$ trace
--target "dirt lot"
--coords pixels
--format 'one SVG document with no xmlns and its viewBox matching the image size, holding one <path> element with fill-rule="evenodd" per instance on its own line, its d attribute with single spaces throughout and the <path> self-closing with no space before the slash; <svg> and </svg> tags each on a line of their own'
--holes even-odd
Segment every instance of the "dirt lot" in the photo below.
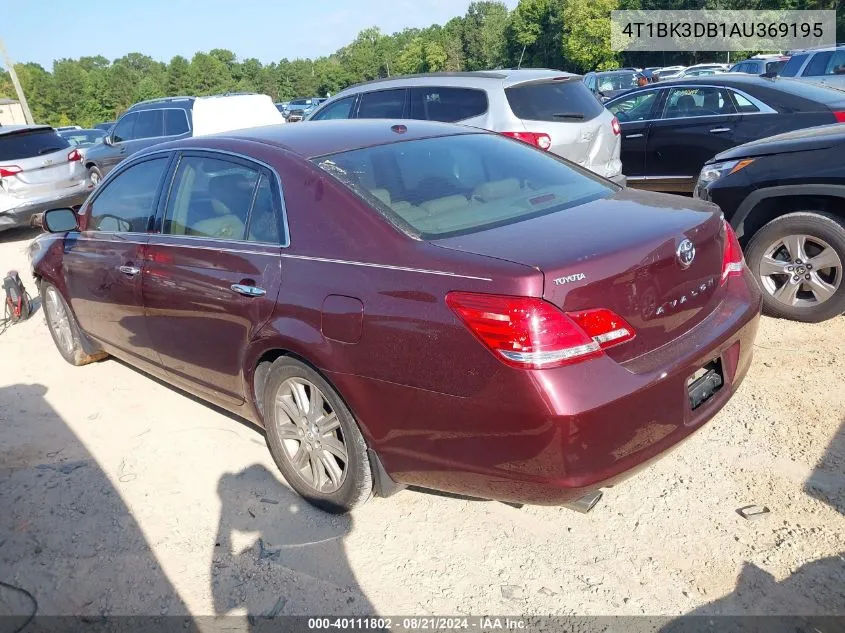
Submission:
<svg viewBox="0 0 845 633">
<path fill-rule="evenodd" d="M 224 614 L 228 613 L 455 614 L 667 614 L 704 613 L 845 614 L 845 318 L 814 326 L 766 319 L 762 324 L 754 364 L 739 394 L 709 425 L 665 459 L 607 494 L 588 516 L 561 508 L 529 507 L 518 509 L 494 502 L 475 502 L 410 491 L 368 503 L 348 518 L 328 517 L 300 502 L 276 473 L 260 431 L 114 360 L 74 369 L 55 350 L 40 311 L 29 321 L 9 328 L 0 338 L 0 580 L 28 589 L 38 600 L 40 614 Z M 32 291 L 25 251 L 32 232 L 0 233 L 0 272 L 17 267 Z M 23 595 L 0 587 L 0 613 L 28 613 L 32 606 Z M 735 512 L 750 503 L 768 506 L 770 513 L 752 522 Z"/>
</svg>

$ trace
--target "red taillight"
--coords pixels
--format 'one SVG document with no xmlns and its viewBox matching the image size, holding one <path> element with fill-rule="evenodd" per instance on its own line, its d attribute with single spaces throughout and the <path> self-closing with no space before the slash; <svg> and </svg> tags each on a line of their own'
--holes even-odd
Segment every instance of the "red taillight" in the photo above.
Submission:
<svg viewBox="0 0 845 633">
<path fill-rule="evenodd" d="M 621 134 L 621 130 L 619 122 L 617 118 L 613 117 L 611 122 L 611 126 L 613 133 L 617 136 Z"/>
<path fill-rule="evenodd" d="M 723 221 L 725 229 L 725 242 L 721 278 L 721 284 L 725 284 L 729 276 L 734 276 L 741 275 L 744 267 L 744 259 L 742 251 L 736 235 L 729 222 Z"/>
<path fill-rule="evenodd" d="M 68 155 L 67 157 L 69 162 L 81 161 L 82 160 L 82 156 L 78 150 L 77 149 L 73 149 Z"/>
<path fill-rule="evenodd" d="M 550 149 L 551 145 L 551 140 L 549 135 L 545 133 L 525 132 L 502 132 L 503 135 L 516 139 L 535 146 L 546 151 Z"/>
<path fill-rule="evenodd" d="M 834 111 L 833 113 L 835 118 L 838 123 L 845 123 L 845 111 Z"/>
<path fill-rule="evenodd" d="M 632 327 L 622 318 L 610 310 L 606 309 L 596 309 L 582 312 L 568 314 L 588 335 L 604 349 L 629 341 L 635 337 L 635 333 Z"/>
<path fill-rule="evenodd" d="M 550 303 L 538 298 L 452 292 L 446 296 L 446 302 L 476 337 L 505 363 L 518 368 L 535 369 L 556 367 L 603 355 L 602 348 L 633 338 L 633 330 L 620 318 L 608 310 L 596 310 L 568 315 Z M 622 329 L 627 331 L 621 335 L 615 333 Z"/>
<path fill-rule="evenodd" d="M 22 170 L 21 168 L 15 165 L 8 166 L 0 166 L 0 178 L 13 176 L 21 172 Z"/>
</svg>

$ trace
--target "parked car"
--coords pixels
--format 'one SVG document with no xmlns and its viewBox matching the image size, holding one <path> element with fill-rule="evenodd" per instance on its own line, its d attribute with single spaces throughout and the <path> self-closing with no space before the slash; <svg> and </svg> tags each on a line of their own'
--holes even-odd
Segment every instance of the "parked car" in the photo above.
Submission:
<svg viewBox="0 0 845 633">
<path fill-rule="evenodd" d="M 287 109 L 286 119 L 290 122 L 296 122 L 304 120 L 310 114 L 322 103 L 327 100 L 324 98 L 313 97 L 311 98 L 306 98 L 294 99 L 289 102 Z"/>
<path fill-rule="evenodd" d="M 60 131 L 59 136 L 68 140 L 73 146 L 77 148 L 84 158 L 87 148 L 91 147 L 102 142 L 106 134 L 105 130 L 95 129 L 81 129 L 77 130 Z"/>
<path fill-rule="evenodd" d="M 93 126 L 93 130 L 94 129 L 102 130 L 108 132 L 113 128 L 115 121 L 108 121 L 106 122 L 98 123 Z"/>
<path fill-rule="evenodd" d="M 792 80 L 737 74 L 723 74 L 713 76 L 664 82 L 633 91 L 608 103 L 607 108 L 618 117 L 622 131 L 622 152 L 623 170 L 632 186 L 661 191 L 692 193 L 700 168 L 713 156 L 734 146 L 782 132 L 845 121 L 845 93 L 824 87 Z"/>
<path fill-rule="evenodd" d="M 171 139 L 205 135 L 239 129 L 284 123 L 284 119 L 278 111 L 269 96 L 253 94 L 227 94 L 205 97 L 168 97 L 141 102 L 132 106 L 120 117 L 102 143 L 88 149 L 85 158 L 85 166 L 93 185 L 97 186 L 104 176 L 120 162 L 137 151 Z"/>
<path fill-rule="evenodd" d="M 579 76 L 548 69 L 526 69 L 489 72 L 435 73 L 382 79 L 353 86 L 337 94 L 310 115 L 308 121 L 350 118 L 396 118 L 456 122 L 497 132 L 515 138 L 568 159 L 620 184 L 626 183 L 621 171 L 618 125 L 589 91 Z"/>
<path fill-rule="evenodd" d="M 630 69 L 624 69 L 615 71 L 593 72 L 587 73 L 583 78 L 585 85 L 603 102 L 630 90 L 647 84 L 649 80 L 640 73 Z"/>
<path fill-rule="evenodd" d="M 669 66 L 663 68 L 656 72 L 659 81 L 663 81 L 675 78 L 688 67 L 682 66 Z"/>
<path fill-rule="evenodd" d="M 16 227 L 29 226 L 33 216 L 52 206 L 74 206 L 81 205 L 88 193 L 88 183 L 80 152 L 52 128 L 44 125 L 13 125 L 0 127 L 0 231 Z"/>
<path fill-rule="evenodd" d="M 845 165 L 842 160 L 845 150 L 845 125 L 831 125 L 790 132 L 740 145 L 714 157 L 703 167 L 695 192 L 696 197 L 717 203 L 742 239 L 749 266 L 763 289 L 764 310 L 773 316 L 809 322 L 823 321 L 845 312 L 845 284 L 843 280 L 845 257 Z"/>
<path fill-rule="evenodd" d="M 345 511 L 370 497 L 411 484 L 479 497 L 542 504 L 566 503 L 619 480 L 693 433 L 726 404 L 744 377 L 751 360 L 761 298 L 733 234 L 715 204 L 628 190 L 524 143 L 475 128 L 430 122 L 373 120 L 272 127 L 176 141 L 138 153 L 111 174 L 77 214 L 59 208 L 44 214 L 48 234 L 35 241 L 32 260 L 50 331 L 63 358 L 77 365 L 111 354 L 264 427 L 273 457 L 291 486 L 312 503 L 331 511 Z"/>
<path fill-rule="evenodd" d="M 734 65 L 729 69 L 729 72 L 742 73 L 756 75 L 764 75 L 775 76 L 781 73 L 790 58 L 791 57 L 776 54 L 772 55 L 757 55 Z"/>
<path fill-rule="evenodd" d="M 720 68 L 689 68 L 677 74 L 677 78 L 683 78 L 703 76 L 710 76 L 724 73 L 725 71 Z"/>
<path fill-rule="evenodd" d="M 827 85 L 833 88 L 845 89 L 845 45 L 840 45 L 833 47 L 807 50 L 795 52 L 780 72 L 781 76 L 794 78 L 798 80 Z"/>
<path fill-rule="evenodd" d="M 276 103 L 275 105 L 278 111 L 284 115 L 285 115 L 290 104 L 289 100 L 288 102 L 284 102 Z"/>
</svg>

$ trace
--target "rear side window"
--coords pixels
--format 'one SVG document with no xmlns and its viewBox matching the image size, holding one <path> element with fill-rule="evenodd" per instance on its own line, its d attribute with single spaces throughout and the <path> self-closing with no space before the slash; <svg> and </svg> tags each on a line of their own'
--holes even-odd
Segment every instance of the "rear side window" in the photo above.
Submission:
<svg viewBox="0 0 845 633">
<path fill-rule="evenodd" d="M 724 89 L 708 87 L 689 87 L 687 88 L 672 88 L 666 102 L 663 119 L 722 115 L 735 113 L 735 109 Z"/>
<path fill-rule="evenodd" d="M 403 118 L 406 89 L 396 89 L 394 90 L 386 90 L 361 94 L 358 112 L 358 118 Z"/>
<path fill-rule="evenodd" d="M 174 136 L 184 134 L 190 131 L 187 119 L 187 115 L 185 111 L 180 109 L 164 109 L 164 136 Z"/>
<path fill-rule="evenodd" d="M 465 134 L 395 143 L 335 154 L 314 159 L 318 166 L 344 183 L 390 221 L 407 232 L 431 239 L 474 232 L 564 210 L 609 195 L 615 191 L 613 186 L 548 154 L 532 148 L 524 143 L 493 134 Z"/>
<path fill-rule="evenodd" d="M 739 113 L 754 113 L 759 112 L 759 108 L 741 94 L 732 91 L 731 93 Z"/>
<path fill-rule="evenodd" d="M 478 116 L 487 111 L 488 105 L 487 95 L 485 91 L 465 88 L 443 87 L 424 87 L 420 88 L 412 88 L 410 94 L 410 118 L 415 119 L 448 122 L 454 122 Z"/>
<path fill-rule="evenodd" d="M 581 80 L 576 78 L 572 79 L 525 83 L 505 89 L 508 102 L 514 114 L 521 119 L 539 121 L 556 121 L 561 122 L 577 120 L 590 120 L 602 113 L 603 107 Z"/>
<path fill-rule="evenodd" d="M 136 164 L 130 167 L 105 184 L 90 205 L 90 214 L 87 229 L 114 232 L 144 232 L 148 230 L 149 221 L 154 212 L 158 189 L 167 167 L 170 158 L 162 157 Z"/>
<path fill-rule="evenodd" d="M 809 54 L 800 54 L 796 55 L 793 55 L 786 63 L 779 74 L 784 77 L 795 77 L 807 58 Z"/>
<path fill-rule="evenodd" d="M 815 53 L 802 74 L 802 76 L 820 76 L 824 75 L 827 67 L 833 55 L 832 51 Z"/>
<path fill-rule="evenodd" d="M 133 138 L 140 139 L 158 137 L 163 136 L 163 110 L 159 109 L 147 110 L 138 112 L 138 119 L 135 125 Z"/>
<path fill-rule="evenodd" d="M 8 134 L 0 134 L 0 162 L 36 157 L 44 155 L 67 148 L 71 146 L 67 139 L 63 138 L 53 129 L 41 129 L 30 131 L 19 132 Z"/>
</svg>

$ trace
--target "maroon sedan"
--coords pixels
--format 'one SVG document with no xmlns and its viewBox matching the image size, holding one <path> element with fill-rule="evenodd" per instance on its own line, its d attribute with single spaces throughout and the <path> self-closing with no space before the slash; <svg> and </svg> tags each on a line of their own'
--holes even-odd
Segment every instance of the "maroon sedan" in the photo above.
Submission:
<svg viewBox="0 0 845 633">
<path fill-rule="evenodd" d="M 375 494 L 386 495 L 407 485 L 515 502 L 562 505 L 615 482 L 684 439 L 715 415 L 733 394 L 749 368 L 761 301 L 734 234 L 714 205 L 684 198 L 627 190 L 524 143 L 480 130 L 433 123 L 362 120 L 257 129 L 163 144 L 127 159 L 107 177 L 77 214 L 66 208 L 48 211 L 32 257 L 50 331 L 64 359 L 79 365 L 111 354 L 264 427 L 272 455 L 291 486 L 311 502 L 329 511 L 345 511 Z"/>
</svg>

